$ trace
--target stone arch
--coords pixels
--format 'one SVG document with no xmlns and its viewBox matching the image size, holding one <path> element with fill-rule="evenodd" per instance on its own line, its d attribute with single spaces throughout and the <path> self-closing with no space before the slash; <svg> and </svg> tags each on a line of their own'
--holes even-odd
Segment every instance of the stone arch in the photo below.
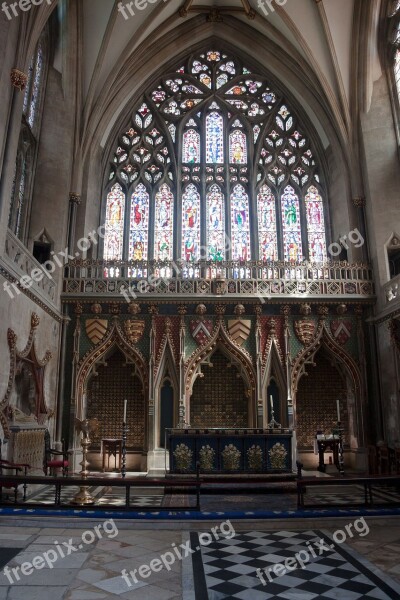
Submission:
<svg viewBox="0 0 400 600">
<path fill-rule="evenodd" d="M 359 369 L 353 358 L 347 353 L 345 349 L 334 340 L 331 335 L 324 322 L 320 322 L 317 333 L 312 343 L 303 349 L 295 359 L 292 370 L 292 378 L 291 382 L 293 403 L 294 407 L 294 426 L 296 429 L 296 414 L 297 394 L 299 382 L 302 377 L 307 375 L 306 370 L 307 366 L 315 366 L 316 364 L 314 360 L 317 353 L 323 348 L 327 356 L 343 369 L 346 386 L 347 404 L 346 406 L 349 413 L 349 440 L 351 448 L 355 450 L 364 445 L 365 426 L 363 405 L 364 401 L 364 389 L 362 377 Z"/>
<path fill-rule="evenodd" d="M 269 348 L 266 352 L 266 359 L 261 380 L 261 391 L 263 403 L 264 427 L 270 420 L 269 400 L 267 396 L 267 389 L 272 376 L 274 377 L 280 394 L 281 404 L 279 415 L 275 410 L 275 420 L 286 427 L 288 421 L 287 406 L 287 388 L 288 388 L 285 369 L 282 360 L 279 346 L 274 338 L 270 341 Z"/>
<path fill-rule="evenodd" d="M 197 378 L 202 375 L 201 368 L 202 364 L 210 363 L 210 359 L 215 352 L 219 350 L 237 367 L 244 383 L 247 387 L 249 414 L 249 421 L 255 427 L 256 415 L 256 375 L 252 363 L 250 355 L 242 348 L 231 340 L 224 325 L 221 321 L 217 326 L 211 339 L 208 343 L 198 348 L 186 363 L 184 380 L 185 384 L 185 420 L 190 420 L 190 400 L 192 393 L 194 384 Z"/>
<path fill-rule="evenodd" d="M 161 402 L 161 390 L 167 374 L 172 386 L 174 395 L 174 410 L 173 408 L 175 424 L 178 424 L 179 414 L 179 376 L 174 358 L 174 350 L 171 346 L 169 336 L 165 342 L 160 360 L 158 366 L 154 382 L 154 407 L 153 440 L 153 444 L 154 448 L 159 446 L 160 434 Z"/>
<path fill-rule="evenodd" d="M 134 364 L 137 374 L 142 382 L 145 399 L 148 397 L 148 367 L 144 358 L 140 351 L 128 342 L 118 321 L 115 320 L 109 331 L 103 340 L 83 357 L 78 366 L 76 381 L 76 398 L 74 410 L 76 416 L 82 419 L 85 415 L 85 396 L 86 386 L 90 375 L 93 369 L 113 348 L 117 348 L 123 353 L 127 360 Z"/>
</svg>

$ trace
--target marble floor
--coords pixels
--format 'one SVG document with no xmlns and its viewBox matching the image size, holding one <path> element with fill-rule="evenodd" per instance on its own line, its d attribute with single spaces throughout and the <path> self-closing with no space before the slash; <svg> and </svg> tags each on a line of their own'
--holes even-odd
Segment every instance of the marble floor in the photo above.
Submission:
<svg viewBox="0 0 400 600">
<path fill-rule="evenodd" d="M 27 516 L 19 519 L 15 517 L 0 517 L 0 600 L 97 600 L 121 598 L 144 600 L 218 600 L 224 598 L 239 598 L 243 600 L 265 600 L 272 598 L 311 600 L 321 598 L 347 600 L 398 600 L 400 596 L 400 518 L 355 518 L 272 521 L 153 522 L 103 521 L 95 519 L 35 518 Z"/>
</svg>

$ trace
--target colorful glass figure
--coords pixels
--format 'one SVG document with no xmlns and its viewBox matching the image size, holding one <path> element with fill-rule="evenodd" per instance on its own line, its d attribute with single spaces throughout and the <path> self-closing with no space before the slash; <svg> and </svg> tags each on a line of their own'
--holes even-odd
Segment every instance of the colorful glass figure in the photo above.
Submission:
<svg viewBox="0 0 400 600">
<path fill-rule="evenodd" d="M 225 257 L 225 207 L 224 196 L 219 186 L 215 184 L 210 187 L 210 188 L 206 198 L 207 212 L 207 233 L 208 259 L 216 261 L 222 261 Z"/>
<path fill-rule="evenodd" d="M 299 199 L 294 190 L 291 186 L 287 186 L 284 191 L 281 201 L 282 218 L 284 253 L 284 261 L 295 262 L 303 260 L 303 256 L 301 234 L 300 214 Z"/>
<path fill-rule="evenodd" d="M 185 189 L 182 199 L 182 255 L 183 259 L 189 262 L 199 260 L 200 236 L 200 196 L 195 185 L 189 184 Z"/>
<path fill-rule="evenodd" d="M 315 186 L 311 186 L 308 190 L 305 199 L 307 219 L 307 225 L 309 252 L 309 260 L 317 263 L 325 262 L 327 259 L 326 240 L 324 219 L 323 202 L 322 198 L 318 190 Z"/>
<path fill-rule="evenodd" d="M 239 184 L 234 187 L 234 188 L 231 194 L 231 220 L 232 242 L 232 256 L 233 260 L 241 260 L 245 261 L 251 259 L 250 237 L 249 216 L 249 205 L 248 196 L 243 186 Z"/>
<path fill-rule="evenodd" d="M 115 184 L 107 196 L 105 228 L 104 253 L 104 260 L 121 260 L 123 253 L 123 240 L 124 226 L 125 204 L 125 195 L 120 185 Z"/>
<path fill-rule="evenodd" d="M 130 225 L 129 248 L 129 260 L 140 261 L 148 259 L 148 225 L 149 203 L 149 195 L 144 185 L 141 182 L 136 188 L 132 195 L 131 204 Z"/>
<path fill-rule="evenodd" d="M 258 221 L 259 243 L 259 256 L 262 261 L 273 261 L 278 260 L 277 238 L 276 219 L 276 205 L 275 198 L 270 188 L 265 184 L 259 191 L 257 198 L 258 208 Z"/>
<path fill-rule="evenodd" d="M 182 163 L 200 163 L 200 134 L 193 129 L 189 129 L 183 133 L 183 148 Z"/>
<path fill-rule="evenodd" d="M 155 226 L 154 231 L 155 235 L 154 242 L 154 259 L 164 261 L 172 260 L 173 256 L 173 224 L 174 198 L 170 188 L 167 184 L 162 184 L 155 196 Z"/>
<path fill-rule="evenodd" d="M 247 143 L 246 136 L 244 132 L 239 130 L 234 130 L 229 136 L 229 157 L 230 163 L 237 164 L 247 164 Z"/>
<path fill-rule="evenodd" d="M 206 119 L 206 163 L 220 164 L 224 162 L 224 150 L 223 133 L 224 125 L 223 118 L 218 112 L 211 112 Z"/>
</svg>

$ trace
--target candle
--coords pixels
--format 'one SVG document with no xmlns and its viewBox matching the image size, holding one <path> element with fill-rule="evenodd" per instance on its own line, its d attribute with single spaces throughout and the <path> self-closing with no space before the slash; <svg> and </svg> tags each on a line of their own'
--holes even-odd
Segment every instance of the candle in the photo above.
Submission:
<svg viewBox="0 0 400 600">
<path fill-rule="evenodd" d="M 274 396 L 270 395 L 270 401 L 271 409 L 272 411 L 274 407 L 273 406 L 273 397 Z"/>
<path fill-rule="evenodd" d="M 127 406 L 127 399 L 125 399 L 124 402 L 124 411 L 123 422 L 126 423 Z"/>
<path fill-rule="evenodd" d="M 340 421 L 340 402 L 338 398 L 336 402 L 337 404 L 337 419 L 339 423 Z"/>
</svg>

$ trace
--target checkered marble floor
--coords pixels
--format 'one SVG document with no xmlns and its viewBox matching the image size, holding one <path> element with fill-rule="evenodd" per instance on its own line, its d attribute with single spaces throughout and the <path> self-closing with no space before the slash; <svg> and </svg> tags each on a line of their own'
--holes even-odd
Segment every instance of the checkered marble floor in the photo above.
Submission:
<svg viewBox="0 0 400 600">
<path fill-rule="evenodd" d="M 391 580 L 353 550 L 343 544 L 334 544 L 331 538 L 323 532 L 316 530 L 297 532 L 262 532 L 254 531 L 237 533 L 230 539 L 222 539 L 213 542 L 192 555 L 193 573 L 196 600 L 218 600 L 228 598 L 235 598 L 243 600 L 268 600 L 274 598 L 289 600 L 315 600 L 319 599 L 362 600 L 394 600 L 400 598 L 400 586 Z M 291 570 L 278 577 L 272 570 L 279 563 L 284 564 L 287 558 L 296 559 L 296 554 L 302 550 L 305 568 L 301 568 L 299 561 L 289 563 Z M 191 547 L 196 549 L 200 546 L 198 533 L 191 532 Z M 311 560 L 306 564 L 305 554 L 306 550 Z M 265 571 L 270 566 L 271 571 Z"/>
<path fill-rule="evenodd" d="M 125 490 L 120 488 L 113 488 L 108 486 L 89 487 L 89 491 L 96 500 L 95 504 L 100 506 L 104 505 L 125 506 Z M 131 489 L 130 505 L 133 507 L 161 506 L 165 497 L 161 494 L 145 494 L 135 495 Z M 28 504 L 54 504 L 54 486 L 48 486 L 43 489 L 29 496 L 26 502 Z M 72 486 L 73 487 L 66 487 L 61 489 L 61 504 L 69 505 L 80 488 Z"/>
<path fill-rule="evenodd" d="M 337 505 L 350 506 L 356 504 L 363 504 L 365 500 L 364 495 L 364 487 L 360 485 L 338 486 L 322 486 L 315 486 L 309 487 L 304 497 L 305 502 L 305 506 L 310 505 Z M 396 503 L 400 503 L 400 493 L 394 486 L 377 486 L 373 488 L 373 501 L 375 504 Z"/>
</svg>

